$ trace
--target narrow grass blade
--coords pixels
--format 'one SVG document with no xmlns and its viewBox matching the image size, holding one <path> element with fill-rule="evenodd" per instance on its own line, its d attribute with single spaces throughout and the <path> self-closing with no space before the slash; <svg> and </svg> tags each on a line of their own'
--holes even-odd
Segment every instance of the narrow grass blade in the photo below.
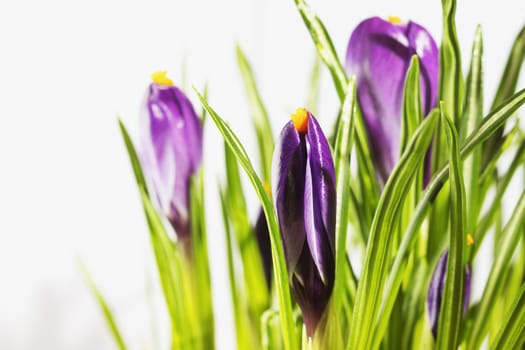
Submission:
<svg viewBox="0 0 525 350">
<path fill-rule="evenodd" d="M 202 104 L 205 108 L 235 155 L 239 163 L 243 168 L 252 184 L 261 203 L 266 216 L 270 235 L 274 272 L 276 279 L 276 286 L 279 299 L 281 322 L 284 342 L 286 350 L 294 350 L 298 349 L 297 340 L 295 330 L 290 292 L 288 282 L 288 276 L 280 234 L 278 225 L 272 202 L 268 196 L 260 179 L 257 175 L 249 158 L 243 146 L 237 137 L 223 119 L 212 109 L 204 98 L 196 91 Z"/>
<path fill-rule="evenodd" d="M 372 341 L 383 290 L 392 251 L 392 244 L 393 228 L 398 222 L 400 209 L 407 194 L 406 190 L 413 180 L 417 170 L 423 160 L 433 135 L 437 119 L 435 114 L 425 119 L 415 134 L 389 178 L 381 197 L 373 220 L 367 247 L 365 261 L 361 278 L 359 282 L 355 304 L 349 343 L 346 349 L 369 349 Z"/>
<path fill-rule="evenodd" d="M 516 37 L 511 50 L 494 99 L 491 109 L 492 110 L 498 107 L 515 93 L 522 66 L 525 59 L 525 25 Z M 493 154 L 497 151 L 497 147 L 503 134 L 503 129 L 497 132 L 483 144 L 484 164 L 485 164 L 492 158 Z"/>
<path fill-rule="evenodd" d="M 519 349 L 523 344 L 525 340 L 524 331 L 525 333 L 525 283 L 522 287 L 520 292 L 510 309 L 506 319 L 495 339 L 489 347 L 489 349 Z"/>
<path fill-rule="evenodd" d="M 269 117 L 258 90 L 253 71 L 247 59 L 239 45 L 236 50 L 238 63 L 248 98 L 255 129 L 259 151 L 262 179 L 265 182 L 269 184 L 271 180 L 271 167 L 274 144 L 273 134 Z"/>
<path fill-rule="evenodd" d="M 377 329 L 382 329 L 382 323 L 389 319 L 392 310 L 393 302 L 398 292 L 405 271 L 408 254 L 417 237 L 421 225 L 426 216 L 428 208 L 432 204 L 443 185 L 447 180 L 449 173 L 449 167 L 446 163 L 439 171 L 435 172 L 432 178 L 417 205 L 415 209 L 411 220 L 403 237 L 392 266 L 385 288 L 378 321 L 380 325 Z M 464 158 L 477 146 L 483 142 L 497 130 L 502 127 L 507 119 L 521 106 L 525 103 L 525 88 L 514 95 L 503 105 L 492 112 L 482 120 L 482 124 L 467 138 L 461 149 L 460 156 Z"/>
<path fill-rule="evenodd" d="M 343 104 L 348 84 L 348 79 L 329 35 L 324 25 L 304 0 L 294 0 L 297 8 L 308 30 L 319 55 L 331 74 L 341 104 Z M 379 187 L 375 176 L 364 124 L 361 114 L 357 112 L 355 119 L 356 138 L 355 143 L 361 186 L 365 192 L 365 196 L 369 198 L 371 203 L 375 204 L 379 195 Z M 340 121 L 338 120 L 335 125 L 335 130 L 339 128 Z M 335 131 L 334 137 L 337 132 Z"/>
<path fill-rule="evenodd" d="M 483 110 L 483 92 L 482 69 L 482 58 L 483 48 L 481 27 L 477 26 L 472 52 L 470 70 L 467 80 L 467 85 L 465 101 L 465 109 L 461 123 L 461 135 L 460 140 L 462 141 L 477 128 L 481 121 Z M 465 182 L 466 202 L 467 214 L 466 212 L 467 224 L 466 229 L 468 233 L 473 233 L 476 228 L 477 223 L 482 200 L 479 183 L 482 151 L 482 147 L 478 145 L 465 160 L 463 165 Z"/>
<path fill-rule="evenodd" d="M 124 341 L 118 326 L 113 315 L 113 313 L 101 292 L 100 291 L 82 261 L 79 260 L 78 262 L 85 281 L 88 285 L 100 308 L 104 316 L 106 323 L 117 346 L 120 350 L 124 350 L 127 348 Z"/>
<path fill-rule="evenodd" d="M 400 148 L 401 153 L 404 151 L 411 137 L 423 119 L 423 115 L 421 103 L 420 86 L 420 78 L 419 59 L 417 55 L 413 55 L 410 62 L 405 81 L 403 100 L 403 113 Z"/>
<path fill-rule="evenodd" d="M 464 295 L 464 277 L 465 265 L 463 261 L 464 245 L 466 234 L 466 203 L 461 161 L 459 149 L 459 138 L 453 123 L 446 114 L 443 101 L 440 106 L 441 119 L 447 139 L 449 149 L 450 159 L 449 173 L 450 185 L 450 228 L 449 251 L 445 282 L 443 289 L 443 298 L 441 304 L 436 348 L 445 350 L 450 349 L 457 349 L 459 342 L 459 334 L 461 325 Z"/>
<path fill-rule="evenodd" d="M 505 284 L 505 280 L 510 268 L 513 254 L 523 233 L 523 226 L 525 222 L 525 190 L 518 201 L 517 205 L 512 214 L 502 233 L 502 243 L 492 267 L 474 322 L 470 331 L 467 335 L 467 349 L 478 349 L 486 336 L 489 324 L 489 320 L 497 304 L 496 300 L 500 294 Z"/>
<path fill-rule="evenodd" d="M 138 156 L 135 149 L 132 141 L 120 117 L 118 120 L 120 130 L 127 150 L 135 177 L 138 187 L 143 189 L 146 194 L 148 193 L 146 182 L 142 170 Z"/>
<path fill-rule="evenodd" d="M 321 72 L 321 60 L 319 55 L 315 52 L 314 60 L 313 65 L 311 72 L 310 79 L 310 83 L 306 103 L 307 108 L 312 114 L 317 115 L 317 110 L 319 103 L 320 78 Z"/>
<path fill-rule="evenodd" d="M 350 159 L 351 153 L 354 122 L 354 114 L 356 101 L 356 93 L 355 80 L 351 78 L 341 113 L 341 122 L 338 131 L 334 151 L 334 156 L 337 184 L 336 237 L 336 268 L 334 294 L 334 306 L 335 310 L 339 310 L 342 303 L 342 299 L 345 294 L 344 289 L 346 285 L 344 280 L 346 276 L 345 271 L 347 262 L 346 255 L 346 241 L 348 225 L 348 218 L 350 199 Z M 352 265 L 348 265 L 350 269 Z"/>
</svg>

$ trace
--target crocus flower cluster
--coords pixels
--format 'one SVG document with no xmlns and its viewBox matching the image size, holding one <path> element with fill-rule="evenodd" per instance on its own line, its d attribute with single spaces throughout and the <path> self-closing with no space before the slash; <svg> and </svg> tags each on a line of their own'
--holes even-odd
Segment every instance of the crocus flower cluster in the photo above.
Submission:
<svg viewBox="0 0 525 350">
<path fill-rule="evenodd" d="M 404 84 L 411 57 L 417 54 L 420 64 L 420 87 L 423 112 L 426 116 L 436 105 L 439 74 L 439 53 L 436 43 L 426 29 L 414 22 L 402 23 L 398 17 L 390 17 L 388 21 L 374 16 L 361 22 L 352 33 L 348 44 L 346 56 L 346 70 L 349 75 L 355 75 L 357 84 L 357 96 L 365 124 L 377 177 L 381 184 L 385 183 L 399 158 Z M 425 170 L 425 179 L 429 179 L 430 169 L 430 156 L 427 155 Z"/>
<path fill-rule="evenodd" d="M 327 140 L 314 116 L 303 108 L 299 108 L 282 130 L 274 153 L 272 178 L 273 196 L 282 237 L 292 293 L 301 309 L 308 335 L 312 336 L 330 298 L 334 284 L 335 254 L 334 238 L 335 234 L 336 185 L 333 160 Z"/>
<path fill-rule="evenodd" d="M 149 185 L 153 191 L 152 198 L 156 199 L 159 208 L 167 218 L 175 231 L 179 240 L 185 241 L 190 238 L 189 198 L 190 178 L 198 171 L 202 158 L 203 131 L 201 122 L 188 98 L 180 89 L 173 85 L 172 81 L 166 76 L 166 72 L 157 72 L 152 75 L 153 82 L 149 86 L 146 96 L 141 121 L 140 159 Z"/>
<path fill-rule="evenodd" d="M 434 337 L 435 339 L 437 337 L 440 311 L 442 302 L 443 292 L 445 281 L 448 258 L 448 250 L 446 250 L 440 257 L 433 274 L 427 297 L 427 305 L 430 323 Z M 468 264 L 465 269 L 465 289 L 463 307 L 463 312 L 464 314 L 467 310 L 470 298 L 471 280 L 471 272 L 470 267 Z"/>
</svg>

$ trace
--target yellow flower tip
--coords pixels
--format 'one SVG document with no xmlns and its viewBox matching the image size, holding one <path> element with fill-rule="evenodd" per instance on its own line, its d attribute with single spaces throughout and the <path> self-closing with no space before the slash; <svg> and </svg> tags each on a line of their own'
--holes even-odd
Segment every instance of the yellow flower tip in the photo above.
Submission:
<svg viewBox="0 0 525 350">
<path fill-rule="evenodd" d="M 393 24 L 401 24 L 402 22 L 401 18 L 396 16 L 388 16 L 388 21 Z"/>
<path fill-rule="evenodd" d="M 291 117 L 293 124 L 295 128 L 298 132 L 302 132 L 304 133 L 308 131 L 308 112 L 303 108 L 297 108 L 295 113 L 291 115 Z"/>
<path fill-rule="evenodd" d="M 156 71 L 158 72 L 154 72 L 151 76 L 152 81 L 156 84 L 163 86 L 172 86 L 174 85 L 171 79 L 167 77 L 167 71 Z"/>
<path fill-rule="evenodd" d="M 262 184 L 264 189 L 266 193 L 269 197 L 272 197 L 271 188 L 270 184 L 268 182 L 264 181 Z"/>
<path fill-rule="evenodd" d="M 474 244 L 474 240 L 472 236 L 469 234 L 467 234 L 466 241 L 467 245 L 470 246 Z"/>
</svg>

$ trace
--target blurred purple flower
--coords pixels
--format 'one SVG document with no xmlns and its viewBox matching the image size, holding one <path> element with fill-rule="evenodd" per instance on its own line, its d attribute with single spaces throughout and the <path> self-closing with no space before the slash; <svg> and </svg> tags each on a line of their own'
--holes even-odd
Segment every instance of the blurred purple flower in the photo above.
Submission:
<svg viewBox="0 0 525 350">
<path fill-rule="evenodd" d="M 147 92 L 141 118 L 140 158 L 145 176 L 152 191 L 152 199 L 156 201 L 162 212 L 168 219 L 176 233 L 179 240 L 189 239 L 190 235 L 189 201 L 190 179 L 197 171 L 202 161 L 202 125 L 190 101 L 182 91 L 173 85 L 172 81 L 166 77 L 166 72 L 157 72 L 152 75 L 152 81 Z"/>
<path fill-rule="evenodd" d="M 261 208 L 254 228 L 254 231 L 258 245 L 261 258 L 262 265 L 264 270 L 266 283 L 269 290 L 270 290 L 272 281 L 272 271 L 273 267 L 270 238 L 268 227 L 264 212 Z"/>
<path fill-rule="evenodd" d="M 398 17 L 390 17 L 388 21 L 377 17 L 364 20 L 356 27 L 349 40 L 346 56 L 346 70 L 349 75 L 355 75 L 357 80 L 357 95 L 366 128 L 377 177 L 382 185 L 386 182 L 400 156 L 401 125 L 404 84 L 411 57 L 416 54 L 419 58 L 421 79 L 420 83 L 423 112 L 425 116 L 436 106 L 439 74 L 439 54 L 437 45 L 427 30 L 415 22 L 402 23 Z M 428 152 L 425 164 L 425 179 L 429 179 L 430 171 L 430 152 Z"/>
<path fill-rule="evenodd" d="M 282 130 L 274 153 L 272 178 L 273 192 L 277 215 L 281 232 L 292 292 L 302 312 L 308 336 L 312 336 L 330 298 L 334 284 L 335 254 L 334 238 L 335 234 L 336 188 L 334 165 L 329 145 L 318 123 L 312 114 L 300 107 Z"/>
<path fill-rule="evenodd" d="M 442 301 L 448 258 L 448 250 L 446 250 L 440 257 L 433 274 L 427 296 L 427 305 L 430 323 L 434 337 L 435 339 L 437 337 L 439 318 Z M 466 265 L 465 272 L 465 290 L 463 308 L 463 314 L 467 311 L 470 298 L 471 282 L 471 270 L 469 265 Z"/>
</svg>

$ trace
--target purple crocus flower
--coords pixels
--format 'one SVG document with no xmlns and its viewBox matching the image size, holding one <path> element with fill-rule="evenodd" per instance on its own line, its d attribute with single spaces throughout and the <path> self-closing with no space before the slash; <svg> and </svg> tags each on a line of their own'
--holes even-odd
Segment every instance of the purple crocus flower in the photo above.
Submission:
<svg viewBox="0 0 525 350">
<path fill-rule="evenodd" d="M 190 178 L 198 171 L 202 158 L 202 125 L 190 101 L 182 91 L 173 85 L 172 81 L 166 77 L 166 72 L 157 72 L 152 75 L 152 81 L 146 94 L 141 121 L 140 157 L 144 173 L 152 192 L 152 199 L 156 201 L 161 211 L 167 218 L 181 241 L 187 240 L 190 236 L 189 197 Z"/>
<path fill-rule="evenodd" d="M 448 260 L 448 250 L 446 250 L 440 257 L 434 271 L 428 292 L 427 299 L 427 305 L 430 323 L 434 337 L 435 339 L 437 336 L 439 319 L 441 304 L 442 304 L 443 290 L 445 282 L 446 272 Z M 471 273 L 470 266 L 466 264 L 465 273 L 465 290 L 463 306 L 463 313 L 466 313 L 470 299 L 471 279 Z"/>
<path fill-rule="evenodd" d="M 312 336 L 330 298 L 334 284 L 335 254 L 334 238 L 335 234 L 336 188 L 334 165 L 330 149 L 327 140 L 314 116 L 303 108 L 299 108 L 282 130 L 274 152 L 272 179 L 273 193 L 284 249 L 292 292 L 301 310 L 308 335 Z"/>
<path fill-rule="evenodd" d="M 420 84 L 423 112 L 425 116 L 436 106 L 439 74 L 439 54 L 437 45 L 427 30 L 415 22 L 402 23 L 398 17 L 390 17 L 388 21 L 377 17 L 364 20 L 356 27 L 349 40 L 346 56 L 346 70 L 349 75 L 355 75 L 357 83 L 357 95 L 366 128 L 377 177 L 381 184 L 385 183 L 399 158 L 404 84 L 411 57 L 416 54 L 419 58 L 421 79 Z M 428 153 L 425 165 L 425 179 L 429 179 L 430 171 L 430 153 Z"/>
</svg>

